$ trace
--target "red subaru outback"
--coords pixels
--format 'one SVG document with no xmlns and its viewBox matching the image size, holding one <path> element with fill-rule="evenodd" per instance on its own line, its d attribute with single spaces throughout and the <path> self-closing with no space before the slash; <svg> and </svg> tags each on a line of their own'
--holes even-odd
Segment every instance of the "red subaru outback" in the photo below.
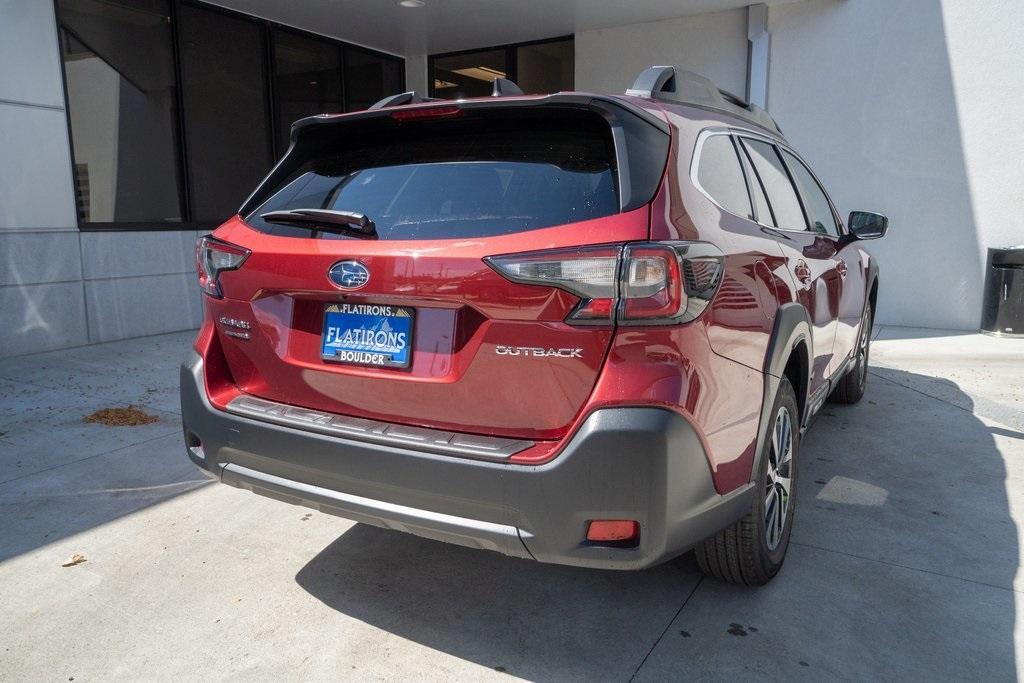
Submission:
<svg viewBox="0 0 1024 683">
<path fill-rule="evenodd" d="M 523 97 L 508 80 L 496 82 L 494 97 L 443 103 L 400 94 L 361 112 L 310 117 L 293 124 L 290 149 L 234 217 L 197 243 L 198 278 L 205 295 L 206 319 L 181 374 L 182 413 L 188 454 L 194 463 L 227 484 L 367 523 L 543 562 L 638 570 L 692 549 L 705 572 L 736 583 L 763 584 L 777 574 L 786 552 L 796 507 L 800 436 L 828 396 L 852 404 L 864 393 L 872 317 L 877 294 L 877 265 L 858 241 L 883 236 L 888 221 L 877 214 L 855 212 L 845 226 L 819 182 L 765 112 L 716 89 L 707 79 L 669 67 L 651 67 L 624 96 L 575 93 Z"/>
</svg>

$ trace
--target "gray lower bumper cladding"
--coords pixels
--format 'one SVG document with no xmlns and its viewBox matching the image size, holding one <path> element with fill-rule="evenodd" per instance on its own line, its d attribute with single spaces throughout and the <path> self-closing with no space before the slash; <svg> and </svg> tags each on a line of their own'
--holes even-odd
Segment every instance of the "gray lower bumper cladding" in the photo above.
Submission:
<svg viewBox="0 0 1024 683">
<path fill-rule="evenodd" d="M 523 442 L 495 439 L 470 458 L 450 451 L 375 437 L 341 435 L 250 415 L 221 411 L 210 405 L 205 393 L 201 358 L 194 352 L 181 371 L 182 417 L 190 459 L 222 482 L 276 499 L 313 508 L 353 520 L 449 542 L 552 563 L 612 569 L 639 569 L 670 559 L 740 518 L 749 506 L 751 486 L 721 496 L 716 493 L 701 443 L 690 424 L 677 413 L 657 408 L 618 408 L 596 411 L 581 426 L 561 454 L 549 463 L 537 466 L 509 464 L 497 450 L 517 448 Z M 587 522 L 596 519 L 635 519 L 641 523 L 640 543 L 636 548 L 611 547 L 586 543 Z M 435 433 L 448 443 L 457 442 L 457 435 Z"/>
</svg>

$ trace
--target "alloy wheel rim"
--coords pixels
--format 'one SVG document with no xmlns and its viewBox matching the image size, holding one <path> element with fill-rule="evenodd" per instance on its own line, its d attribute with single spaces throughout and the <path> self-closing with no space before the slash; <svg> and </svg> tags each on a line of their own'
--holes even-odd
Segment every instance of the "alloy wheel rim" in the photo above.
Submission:
<svg viewBox="0 0 1024 683">
<path fill-rule="evenodd" d="M 865 310 L 864 317 L 862 324 L 862 332 L 858 350 L 859 379 L 861 384 L 865 382 L 868 369 L 868 352 L 871 332 L 870 328 L 871 320 L 868 310 Z"/>
<path fill-rule="evenodd" d="M 768 456 L 764 505 L 765 540 L 769 550 L 775 550 L 781 542 L 788 518 L 791 510 L 793 441 L 792 419 L 789 410 L 783 406 L 777 414 L 773 427 Z"/>
</svg>

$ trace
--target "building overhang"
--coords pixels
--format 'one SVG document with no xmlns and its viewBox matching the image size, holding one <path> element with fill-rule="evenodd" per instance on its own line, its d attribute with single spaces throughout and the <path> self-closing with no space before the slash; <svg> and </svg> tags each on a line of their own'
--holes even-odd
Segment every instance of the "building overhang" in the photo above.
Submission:
<svg viewBox="0 0 1024 683">
<path fill-rule="evenodd" d="M 293 0 L 284 4 L 278 0 L 217 0 L 215 4 L 401 56 L 447 52 L 569 35 L 577 32 L 740 8 L 750 5 L 750 0 L 517 0 L 422 0 L 423 6 L 407 7 L 394 0 Z M 795 0 L 765 0 L 766 4 L 781 4 Z"/>
</svg>

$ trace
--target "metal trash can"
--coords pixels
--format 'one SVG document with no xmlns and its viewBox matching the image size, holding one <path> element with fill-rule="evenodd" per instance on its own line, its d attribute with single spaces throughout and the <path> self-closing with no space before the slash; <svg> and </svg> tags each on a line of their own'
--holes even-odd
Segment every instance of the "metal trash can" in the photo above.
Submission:
<svg viewBox="0 0 1024 683">
<path fill-rule="evenodd" d="M 1000 336 L 1024 337 L 1024 245 L 1011 247 L 988 249 L 981 331 L 985 333 Z"/>
</svg>

